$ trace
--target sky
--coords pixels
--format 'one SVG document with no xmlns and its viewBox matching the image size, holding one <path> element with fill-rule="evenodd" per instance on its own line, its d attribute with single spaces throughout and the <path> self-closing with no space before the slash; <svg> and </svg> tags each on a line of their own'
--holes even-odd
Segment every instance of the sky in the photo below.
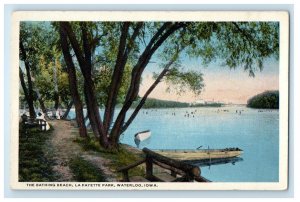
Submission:
<svg viewBox="0 0 300 202">
<path fill-rule="evenodd" d="M 243 67 L 238 67 L 235 69 L 231 69 L 227 67 L 221 66 L 217 63 L 211 64 L 207 67 L 200 66 L 198 61 L 194 60 L 185 61 L 182 65 L 187 68 L 194 69 L 203 73 L 204 82 L 205 86 L 203 91 L 199 96 L 195 96 L 192 92 L 187 92 L 183 94 L 179 95 L 175 92 L 166 93 L 167 86 L 165 82 L 160 83 L 148 97 L 166 100 L 171 100 L 185 102 L 195 102 L 201 100 L 237 104 L 246 104 L 248 99 L 253 96 L 267 90 L 279 90 L 279 62 L 273 59 L 269 59 L 264 62 L 264 69 L 255 73 L 255 77 L 250 77 L 247 71 L 244 71 Z M 144 75 L 139 95 L 143 96 L 146 91 L 154 81 L 152 78 L 152 72 L 159 69 L 153 64 L 146 68 L 148 68 Z"/>
</svg>

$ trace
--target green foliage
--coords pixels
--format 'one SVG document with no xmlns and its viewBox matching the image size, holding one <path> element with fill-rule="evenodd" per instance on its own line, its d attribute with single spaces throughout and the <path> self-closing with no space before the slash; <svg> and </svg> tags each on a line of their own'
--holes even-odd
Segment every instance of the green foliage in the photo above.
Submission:
<svg viewBox="0 0 300 202">
<path fill-rule="evenodd" d="M 105 182 L 106 180 L 105 176 L 101 170 L 94 165 L 88 161 L 85 160 L 81 157 L 77 156 L 69 161 L 69 166 L 72 171 L 77 182 Z"/>
<path fill-rule="evenodd" d="M 263 69 L 263 59 L 274 56 L 278 60 L 279 50 L 279 22 L 200 22 L 198 23 L 189 23 L 186 29 L 184 37 L 181 37 L 181 41 L 185 40 L 191 43 L 187 48 L 187 54 L 191 57 L 196 57 L 202 59 L 203 64 L 207 64 L 216 59 L 221 60 L 221 64 L 233 68 L 243 66 L 245 70 L 247 70 L 252 77 L 256 71 Z"/>
<path fill-rule="evenodd" d="M 166 76 L 165 80 L 167 84 L 172 85 L 176 90 L 178 94 L 179 94 L 189 91 L 187 90 L 191 90 L 194 94 L 199 95 L 204 87 L 203 76 L 203 74 L 199 72 L 192 70 L 184 72 L 174 68 L 170 70 Z"/>
<path fill-rule="evenodd" d="M 36 75 L 35 80 L 35 85 L 38 90 L 39 88 L 39 92 L 42 97 L 42 99 L 46 101 L 48 107 L 52 107 L 55 99 L 55 79 L 57 82 L 57 87 L 58 93 L 62 102 L 63 102 L 66 106 L 70 99 L 70 96 L 68 76 L 67 72 L 65 72 L 59 59 L 54 57 L 54 61 L 47 63 L 43 56 L 42 55 L 39 61 L 39 74 Z M 54 71 L 56 71 L 56 78 L 54 78 Z"/>
<path fill-rule="evenodd" d="M 143 108 L 147 109 L 148 108 L 182 108 L 189 107 L 189 103 L 180 102 L 172 101 L 160 100 L 158 99 L 148 98 L 143 106 Z M 134 109 L 139 102 L 139 100 L 138 100 L 133 104 L 132 108 L 133 107 Z"/>
<path fill-rule="evenodd" d="M 256 71 L 262 70 L 263 66 L 263 59 L 270 57 L 274 57 L 278 59 L 279 47 L 279 22 L 233 22 L 231 23 L 218 23 L 216 34 L 216 38 L 219 43 L 215 46 L 216 54 L 223 60 L 223 64 L 232 68 L 243 66 L 246 71 L 248 71 L 250 76 L 254 76 Z"/>
<path fill-rule="evenodd" d="M 49 107 L 53 107 L 53 101 L 55 98 L 55 80 L 57 80 L 58 92 L 62 102 L 66 104 L 70 101 L 70 96 L 68 80 L 67 74 L 62 67 L 60 59 L 61 55 L 58 44 L 57 43 L 58 39 L 58 35 L 49 22 L 26 22 L 20 22 L 20 39 L 24 46 L 26 53 L 27 57 L 26 59 L 30 66 L 30 71 L 34 81 L 34 89 L 37 99 L 39 93 L 39 95 Z M 56 68 L 56 78 L 54 78 L 54 68 Z M 24 60 L 23 56 L 21 55 L 20 59 Z M 21 68 L 22 67 L 22 63 L 20 63 Z"/>
<path fill-rule="evenodd" d="M 123 148 L 121 144 L 119 151 L 115 156 L 114 162 L 112 167 L 116 169 L 126 166 L 127 166 L 140 160 L 141 160 L 141 156 L 138 156 L 129 151 L 124 147 Z M 141 166 L 139 166 L 129 170 L 129 176 L 145 176 L 145 168 Z"/>
<path fill-rule="evenodd" d="M 79 144 L 80 144 L 80 145 L 84 151 L 90 151 L 105 152 L 105 150 L 100 146 L 99 141 L 98 141 L 94 138 L 84 138 L 78 137 L 73 141 L 75 142 Z"/>
<path fill-rule="evenodd" d="M 54 162 L 53 157 L 48 154 L 46 154 L 45 150 L 46 146 L 46 142 L 51 136 L 53 129 L 45 132 L 42 132 L 35 128 L 25 130 L 22 124 L 20 124 L 19 133 L 19 181 L 24 182 L 47 182 L 56 181 L 57 177 L 52 169 Z"/>
<path fill-rule="evenodd" d="M 279 91 L 267 91 L 260 94 L 256 95 L 248 100 L 247 105 L 247 107 L 253 108 L 268 109 L 279 109 Z"/>
<path fill-rule="evenodd" d="M 164 100 L 156 99 L 152 98 L 148 98 L 142 108 L 146 109 L 153 108 L 178 108 L 197 107 L 221 107 L 224 105 L 221 103 L 209 103 L 201 104 L 203 103 L 194 104 L 190 104 L 185 102 L 181 102 Z M 132 106 L 132 108 L 135 108 L 138 104 L 140 101 L 140 97 Z"/>
<path fill-rule="evenodd" d="M 112 69 L 108 67 L 101 67 L 94 73 L 95 83 L 95 87 L 97 94 L 96 94 L 99 105 L 102 106 L 106 104 L 106 101 L 108 96 L 110 83 L 112 75 Z M 130 65 L 125 65 L 124 75 L 121 81 L 121 87 L 120 87 L 117 99 L 117 103 L 122 103 L 124 102 L 126 93 L 130 83 L 130 77 L 131 69 L 132 69 Z"/>
</svg>

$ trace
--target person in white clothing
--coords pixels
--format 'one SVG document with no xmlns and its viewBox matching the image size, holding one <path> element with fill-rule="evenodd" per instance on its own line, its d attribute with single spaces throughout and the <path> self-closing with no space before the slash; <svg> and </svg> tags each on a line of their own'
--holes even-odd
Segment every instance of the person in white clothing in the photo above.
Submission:
<svg viewBox="0 0 300 202">
<path fill-rule="evenodd" d="M 58 110 L 56 110 L 56 119 L 60 120 L 59 119 L 61 118 L 60 113 L 60 111 Z"/>
<path fill-rule="evenodd" d="M 44 116 L 43 112 L 39 112 L 37 117 L 35 118 L 41 120 L 42 120 L 46 122 L 46 126 L 43 126 L 42 130 L 44 130 L 48 131 L 50 129 L 50 125 L 48 123 L 45 119 L 45 114 Z"/>
</svg>

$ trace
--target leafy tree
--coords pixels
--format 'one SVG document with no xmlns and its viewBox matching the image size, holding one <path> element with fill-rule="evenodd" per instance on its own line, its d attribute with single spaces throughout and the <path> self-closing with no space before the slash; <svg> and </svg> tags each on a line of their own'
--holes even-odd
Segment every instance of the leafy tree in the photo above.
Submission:
<svg viewBox="0 0 300 202">
<path fill-rule="evenodd" d="M 268 109 L 278 109 L 279 107 L 279 91 L 266 91 L 262 93 L 254 96 L 247 101 L 247 107 L 253 108 Z"/>
<path fill-rule="evenodd" d="M 278 59 L 279 44 L 278 39 L 279 24 L 275 22 L 107 22 L 103 23 L 99 22 L 59 22 L 61 35 L 68 39 L 62 40 L 62 46 L 71 46 L 69 53 L 74 53 L 75 57 L 70 59 L 75 61 L 79 66 L 84 79 L 84 94 L 89 117 L 93 131 L 103 147 L 114 150 L 118 148 L 119 137 L 132 122 L 145 102 L 148 96 L 163 79 L 172 84 L 178 85 L 180 91 L 188 88 L 199 94 L 204 86 L 201 73 L 180 69 L 180 55 L 187 55 L 192 58 L 201 58 L 203 64 L 208 64 L 213 61 L 221 61 L 222 65 L 232 68 L 243 66 L 250 76 L 255 76 L 255 72 L 263 68 L 263 59 L 271 57 Z M 162 68 L 161 72 L 155 75 L 155 81 L 146 92 L 130 117 L 126 121 L 126 113 L 138 96 L 142 75 L 151 59 L 158 61 Z M 122 107 L 114 122 L 112 122 L 116 106 L 120 97 L 122 81 L 125 77 L 129 84 L 122 102 Z M 100 72 L 102 77 L 94 77 L 93 73 L 94 67 L 93 58 L 98 58 L 102 67 L 109 69 L 108 73 Z M 105 103 L 105 109 L 103 121 L 99 113 L 99 102 Z M 100 83 L 101 87 L 97 89 L 96 78 L 104 81 L 104 86 Z M 131 72 L 129 77 L 125 74 L 128 63 Z M 100 92 L 104 95 L 97 96 Z"/>
<path fill-rule="evenodd" d="M 20 61 L 20 77 L 22 89 L 26 95 L 25 97 L 29 107 L 30 114 L 33 118 L 35 117 L 34 106 L 34 101 L 38 100 L 41 108 L 47 116 L 47 112 L 46 105 L 54 102 L 54 108 L 58 108 L 60 100 L 66 105 L 70 100 L 69 85 L 65 70 L 62 68 L 60 58 L 61 54 L 57 48 L 56 42 L 58 39 L 58 35 L 51 27 L 50 23 L 44 22 L 20 22 Z M 26 80 L 24 77 L 26 74 Z"/>
<path fill-rule="evenodd" d="M 29 108 L 30 118 L 35 118 L 36 116 L 34 108 L 34 99 L 33 84 L 31 74 L 31 69 L 34 68 L 34 64 L 35 65 L 30 56 L 30 52 L 35 52 L 34 48 L 29 46 L 30 42 L 26 41 L 30 36 L 23 28 L 24 26 L 25 25 L 21 24 L 20 34 L 19 49 L 20 60 L 24 62 L 27 78 L 28 87 L 26 87 L 25 79 L 24 78 L 24 74 L 20 66 L 19 71 L 19 76 L 21 81 L 21 85 Z"/>
</svg>

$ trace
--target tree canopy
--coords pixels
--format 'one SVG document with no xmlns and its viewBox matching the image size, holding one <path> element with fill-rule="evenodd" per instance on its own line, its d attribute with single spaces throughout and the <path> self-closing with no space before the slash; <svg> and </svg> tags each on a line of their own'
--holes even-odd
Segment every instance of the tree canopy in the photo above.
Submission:
<svg viewBox="0 0 300 202">
<path fill-rule="evenodd" d="M 53 82 L 58 80 L 57 87 L 62 100 L 64 95 L 75 102 L 76 116 L 82 116 L 82 105 L 87 108 L 87 113 L 94 134 L 99 140 L 101 145 L 109 149 L 117 148 L 120 135 L 124 132 L 134 119 L 151 93 L 161 81 L 165 81 L 171 88 L 175 88 L 179 93 L 189 90 L 199 95 L 204 87 L 203 75 L 199 69 L 186 69 L 182 67 L 183 58 L 200 58 L 202 66 L 214 62 L 232 68 L 242 67 L 252 76 L 263 69 L 264 60 L 271 57 L 278 59 L 279 55 L 279 22 L 273 22 L 50 22 L 25 22 L 21 24 L 20 41 L 20 59 L 28 64 L 27 79 L 22 80 L 32 88 L 30 78 L 34 75 L 37 80 L 35 87 L 40 87 L 45 85 L 52 75 L 47 66 L 55 66 L 58 72 Z M 145 94 L 138 99 L 140 86 L 143 74 L 151 62 L 155 62 L 160 71 L 153 74 L 154 81 Z M 133 113 L 127 118 L 126 113 L 137 100 L 138 102 Z M 83 117 L 76 121 L 84 128 Z M 121 106 L 120 113 L 115 113 L 116 105 Z M 104 115 L 100 117 L 99 106 L 104 110 Z M 49 84 L 48 87 L 55 91 L 55 86 Z M 40 89 L 40 93 L 45 94 L 49 93 Z M 24 57 L 23 51 L 29 56 Z M 50 93 L 44 99 L 51 97 Z M 22 50 L 22 43 L 25 51 Z M 27 90 L 23 87 L 24 92 Z"/>
</svg>

